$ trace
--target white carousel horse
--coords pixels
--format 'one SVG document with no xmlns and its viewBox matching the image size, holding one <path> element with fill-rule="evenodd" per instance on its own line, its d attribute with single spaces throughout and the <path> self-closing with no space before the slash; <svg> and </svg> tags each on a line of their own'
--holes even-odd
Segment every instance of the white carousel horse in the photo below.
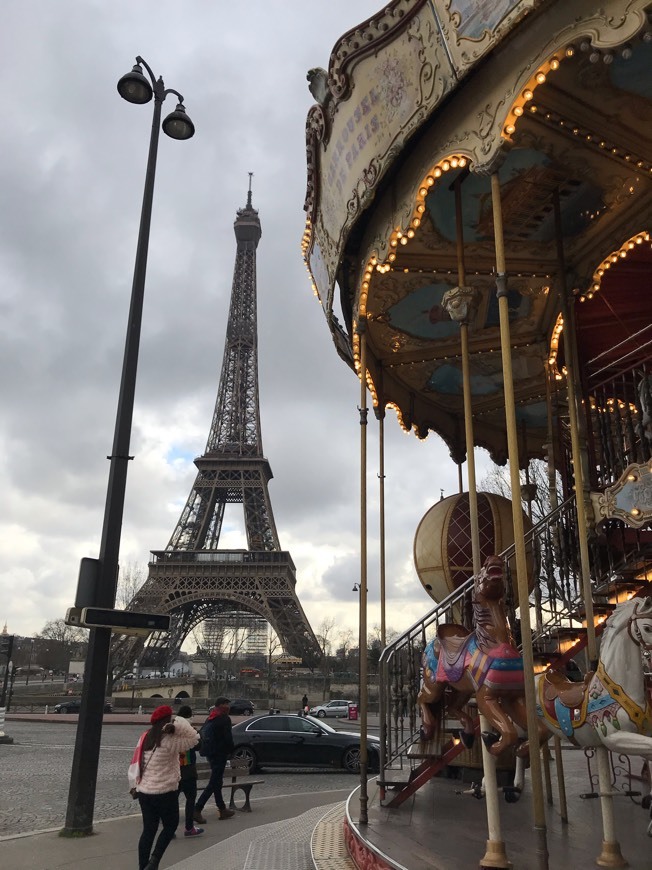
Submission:
<svg viewBox="0 0 652 870">
<path fill-rule="evenodd" d="M 614 753 L 640 756 L 649 764 L 652 760 L 652 706 L 645 681 L 645 671 L 651 671 L 652 639 L 652 597 L 632 599 L 617 606 L 606 622 L 601 642 L 599 663 L 596 672 L 586 674 L 583 683 L 573 683 L 552 669 L 537 677 L 537 714 L 550 731 L 580 747 L 596 747 L 602 745 Z M 652 821 L 647 831 L 652 837 Z"/>
</svg>

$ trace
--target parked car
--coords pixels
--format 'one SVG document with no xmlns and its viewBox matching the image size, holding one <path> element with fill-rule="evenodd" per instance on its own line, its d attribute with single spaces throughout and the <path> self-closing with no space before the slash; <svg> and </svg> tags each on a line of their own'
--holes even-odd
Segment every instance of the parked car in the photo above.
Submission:
<svg viewBox="0 0 652 870">
<path fill-rule="evenodd" d="M 358 773 L 360 764 L 360 733 L 338 731 L 329 725 L 309 716 L 289 714 L 285 715 L 265 715 L 234 725 L 232 731 L 235 748 L 232 757 L 245 760 L 251 773 L 264 766 L 313 767 L 323 766 L 341 768 L 352 773 Z M 380 744 L 378 737 L 369 735 L 367 739 L 369 770 L 379 770 Z"/>
<path fill-rule="evenodd" d="M 71 713 L 78 713 L 81 706 L 81 699 L 77 698 L 72 698 L 53 706 L 53 712 L 62 714 Z M 108 713 L 112 712 L 112 703 L 106 700 L 104 707 L 104 712 Z"/>
<path fill-rule="evenodd" d="M 252 716 L 255 710 L 255 706 L 251 700 L 241 699 L 235 699 L 230 702 L 230 713 L 234 715 L 243 715 Z"/>
<path fill-rule="evenodd" d="M 353 702 L 349 700 L 343 700 L 332 700 L 326 704 L 314 706 L 310 710 L 310 714 L 319 718 L 332 717 L 348 717 L 349 711 L 349 707 Z"/>
</svg>

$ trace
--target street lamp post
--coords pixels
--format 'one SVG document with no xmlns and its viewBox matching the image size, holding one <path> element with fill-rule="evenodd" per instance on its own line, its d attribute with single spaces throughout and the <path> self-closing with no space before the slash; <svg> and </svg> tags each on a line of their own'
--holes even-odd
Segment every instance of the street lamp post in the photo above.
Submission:
<svg viewBox="0 0 652 870">
<path fill-rule="evenodd" d="M 134 104 L 145 104 L 154 97 L 154 109 L 133 280 L 112 453 L 109 457 L 110 466 L 100 551 L 95 606 L 113 608 L 115 603 L 120 542 L 129 454 L 148 249 L 159 131 L 160 125 L 169 137 L 182 140 L 191 138 L 194 134 L 194 126 L 186 114 L 182 95 L 176 90 L 166 89 L 162 77 L 157 79 L 149 66 L 139 55 L 132 70 L 120 79 L 117 86 L 121 97 Z M 94 628 L 90 632 L 81 703 L 72 768 L 65 825 L 63 831 L 65 835 L 91 834 L 111 638 L 111 630 L 107 628 Z M 161 107 L 167 95 L 172 93 L 178 97 L 177 108 L 161 122 Z M 143 65 L 152 83 L 143 75 Z"/>
</svg>

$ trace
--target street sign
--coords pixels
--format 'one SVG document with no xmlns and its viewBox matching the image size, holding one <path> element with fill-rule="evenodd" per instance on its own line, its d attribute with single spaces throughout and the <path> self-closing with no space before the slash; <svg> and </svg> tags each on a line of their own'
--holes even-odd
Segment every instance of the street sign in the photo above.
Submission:
<svg viewBox="0 0 652 870">
<path fill-rule="evenodd" d="M 157 631 L 169 631 L 170 623 L 170 615 L 152 614 L 106 608 L 86 607 L 81 610 L 80 625 L 84 627 L 107 627 L 118 633 L 149 633 Z"/>
</svg>

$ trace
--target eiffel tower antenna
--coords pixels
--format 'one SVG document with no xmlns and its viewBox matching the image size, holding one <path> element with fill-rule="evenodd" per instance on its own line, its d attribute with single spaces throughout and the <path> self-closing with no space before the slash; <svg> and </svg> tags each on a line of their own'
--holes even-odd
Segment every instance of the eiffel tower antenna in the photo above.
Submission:
<svg viewBox="0 0 652 870">
<path fill-rule="evenodd" d="M 160 650 L 159 660 L 174 656 L 191 630 L 205 620 L 225 614 L 244 613 L 264 618 L 273 628 L 286 652 L 302 658 L 305 665 L 314 666 L 322 652 L 295 592 L 295 567 L 289 552 L 281 550 L 268 490 L 271 468 L 263 453 L 260 419 L 258 369 L 256 251 L 262 232 L 257 210 L 252 207 L 252 173 L 250 173 L 246 207 L 238 210 L 235 222 L 236 256 L 222 368 L 215 408 L 204 454 L 194 460 L 198 474 L 165 551 L 153 551 L 148 578 L 129 606 L 133 610 L 169 614 L 175 617 L 170 635 L 151 636 L 148 651 Z M 219 549 L 226 504 L 242 504 L 244 511 L 247 550 Z"/>
</svg>

